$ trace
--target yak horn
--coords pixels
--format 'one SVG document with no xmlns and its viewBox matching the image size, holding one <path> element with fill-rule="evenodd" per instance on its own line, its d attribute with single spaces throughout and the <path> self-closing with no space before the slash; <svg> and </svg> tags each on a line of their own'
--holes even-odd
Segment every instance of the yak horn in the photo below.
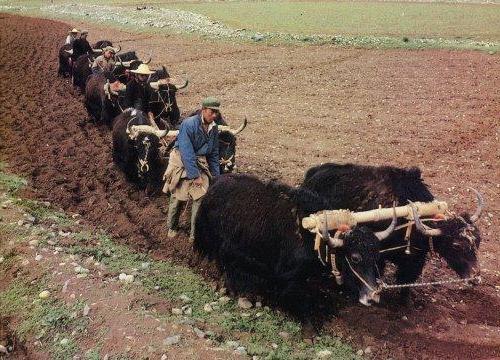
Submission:
<svg viewBox="0 0 500 360">
<path fill-rule="evenodd" d="M 239 125 L 241 126 L 235 130 L 236 129 L 232 129 L 228 126 L 220 126 L 218 127 L 220 131 L 229 131 L 231 134 L 236 135 L 243 131 L 243 129 L 247 126 L 247 122 L 248 122 L 246 115 L 245 118 L 243 120 L 243 124 Z"/>
<path fill-rule="evenodd" d="M 389 237 L 394 230 L 395 227 L 397 222 L 397 219 L 395 207 L 396 205 L 394 201 L 393 206 L 393 216 L 392 221 L 388 228 L 384 230 L 379 232 L 375 232 L 375 234 L 374 234 L 380 241 L 384 240 Z"/>
<path fill-rule="evenodd" d="M 120 52 L 122 48 L 120 47 L 122 46 L 118 45 L 118 48 L 113 48 L 115 52 L 116 53 Z"/>
<path fill-rule="evenodd" d="M 142 133 L 145 133 L 157 136 L 159 138 L 161 138 L 168 134 L 168 130 L 162 130 L 156 129 L 153 127 L 149 125 L 132 125 L 130 128 L 130 137 L 135 137 Z"/>
<path fill-rule="evenodd" d="M 176 85 L 177 89 L 178 90 L 179 90 L 187 87 L 189 83 L 189 80 L 187 79 L 185 79 L 185 83 L 183 85 L 177 86 Z"/>
<path fill-rule="evenodd" d="M 130 129 L 130 133 L 138 135 L 142 133 L 146 133 L 154 135 L 158 137 L 158 138 L 162 138 L 166 136 L 169 137 L 175 137 L 177 136 L 179 131 L 177 130 L 162 130 L 156 129 L 152 126 L 148 125 L 132 125 Z"/>
<path fill-rule="evenodd" d="M 131 66 L 131 64 L 134 60 L 130 61 L 124 61 L 126 62 L 120 61 L 121 65 L 127 68 Z"/>
<path fill-rule="evenodd" d="M 146 61 L 142 61 L 143 64 L 149 64 L 150 63 L 152 59 L 150 55 L 148 61 L 144 62 Z"/>
<path fill-rule="evenodd" d="M 421 221 L 419 217 L 418 212 L 416 208 L 412 202 L 410 202 L 410 206 L 412 210 L 413 218 L 415 222 L 416 229 L 423 234 L 427 236 L 438 236 L 442 235 L 442 231 L 439 229 L 431 229 L 425 226 Z"/>
<path fill-rule="evenodd" d="M 470 218 L 471 222 L 475 222 L 479 219 L 484 208 L 484 200 L 482 196 L 478 191 L 473 188 L 468 188 L 471 190 L 476 194 L 477 198 L 478 204 L 477 208 L 475 212 Z"/>
<path fill-rule="evenodd" d="M 150 82 L 149 84 L 151 88 L 155 90 L 159 90 L 159 84 L 160 86 L 159 82 Z"/>
<path fill-rule="evenodd" d="M 169 130 L 166 134 L 167 137 L 177 137 L 177 136 L 179 132 L 179 130 Z"/>
<path fill-rule="evenodd" d="M 335 238 L 330 237 L 327 226 L 327 214 L 325 211 L 324 216 L 325 218 L 324 225 L 321 236 L 322 234 L 323 239 L 327 242 L 330 247 L 334 248 L 343 246 L 343 240 L 336 236 L 333 237 Z"/>
</svg>

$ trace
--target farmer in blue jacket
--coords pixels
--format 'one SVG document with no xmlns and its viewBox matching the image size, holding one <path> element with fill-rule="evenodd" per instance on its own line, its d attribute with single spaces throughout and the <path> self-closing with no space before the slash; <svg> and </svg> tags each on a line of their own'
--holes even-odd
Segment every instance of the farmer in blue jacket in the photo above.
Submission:
<svg viewBox="0 0 500 360">
<path fill-rule="evenodd" d="M 179 213 L 181 203 L 192 199 L 190 240 L 194 240 L 194 229 L 195 219 L 202 197 L 206 194 L 211 178 L 219 175 L 219 134 L 217 126 L 214 121 L 219 114 L 220 102 L 212 96 L 203 100 L 201 112 L 182 121 L 174 147 L 170 154 L 168 166 L 164 176 L 166 182 L 163 191 L 171 193 L 167 220 L 168 234 L 170 238 L 177 236 Z"/>
</svg>

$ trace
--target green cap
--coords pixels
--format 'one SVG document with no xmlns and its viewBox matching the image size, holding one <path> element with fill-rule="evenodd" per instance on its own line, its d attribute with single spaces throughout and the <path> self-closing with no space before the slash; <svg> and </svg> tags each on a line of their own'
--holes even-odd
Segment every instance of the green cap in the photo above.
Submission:
<svg viewBox="0 0 500 360">
<path fill-rule="evenodd" d="M 202 102 L 202 108 L 209 108 L 215 110 L 220 110 L 220 102 L 217 98 L 213 97 L 206 97 Z"/>
</svg>

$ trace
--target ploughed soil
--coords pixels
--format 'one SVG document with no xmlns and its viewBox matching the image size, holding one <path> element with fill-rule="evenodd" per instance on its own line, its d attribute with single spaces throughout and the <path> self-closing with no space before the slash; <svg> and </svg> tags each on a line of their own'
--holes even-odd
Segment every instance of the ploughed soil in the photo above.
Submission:
<svg viewBox="0 0 500 360">
<path fill-rule="evenodd" d="M 484 196 L 488 207 L 479 224 L 483 235 L 480 252 L 483 283 L 475 287 L 446 286 L 414 289 L 412 305 L 398 305 L 397 292 L 386 292 L 379 306 L 367 308 L 353 302 L 341 305 L 326 322 L 323 331 L 335 333 L 361 350 L 370 346 L 371 356 L 378 358 L 458 358 L 491 359 L 500 358 L 500 328 L 499 191 L 500 57 L 486 53 L 431 50 L 418 51 L 349 49 L 325 46 L 283 47 L 228 43 L 178 37 L 130 33 L 89 26 L 91 42 L 106 38 L 128 50 L 136 49 L 143 58 L 152 52 L 155 66 L 166 63 L 171 74 L 181 78 L 187 75 L 191 81 L 187 90 L 177 95 L 182 112 L 194 110 L 204 96 L 215 95 L 221 98 L 228 121 L 236 127 L 245 113 L 249 117 L 250 125 L 239 137 L 237 156 L 238 171 L 251 173 L 265 179 L 274 178 L 296 186 L 310 166 L 330 161 L 378 165 L 419 166 L 437 198 L 447 201 L 454 210 L 472 210 L 476 202 L 466 186 L 477 188 Z M 0 14 L 0 153 L 12 171 L 28 176 L 36 190 L 31 196 L 57 204 L 65 210 L 81 214 L 86 222 L 107 230 L 122 242 L 141 250 L 150 250 L 153 255 L 190 265 L 193 253 L 184 234 L 173 241 L 166 237 L 166 196 L 148 196 L 128 183 L 114 165 L 111 156 L 111 134 L 108 128 L 91 124 L 82 103 L 82 96 L 73 90 L 68 80 L 57 77 L 57 52 L 70 26 L 60 22 Z M 428 281 L 453 276 L 440 259 L 431 258 L 421 280 Z"/>
</svg>

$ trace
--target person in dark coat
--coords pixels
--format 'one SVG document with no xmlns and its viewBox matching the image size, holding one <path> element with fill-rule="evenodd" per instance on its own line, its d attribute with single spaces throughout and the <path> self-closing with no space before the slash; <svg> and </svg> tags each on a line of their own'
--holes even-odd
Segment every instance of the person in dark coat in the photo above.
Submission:
<svg viewBox="0 0 500 360">
<path fill-rule="evenodd" d="M 80 38 L 74 40 L 73 45 L 73 53 L 71 57 L 73 62 L 73 63 L 77 60 L 79 56 L 87 54 L 93 55 L 93 51 L 92 48 L 87 39 L 88 31 L 86 30 L 82 30 L 81 33 Z"/>
<path fill-rule="evenodd" d="M 124 104 L 125 108 L 133 108 L 145 113 L 152 126 L 157 127 L 157 125 L 154 120 L 154 116 L 150 108 L 150 102 L 152 94 L 152 90 L 150 86 L 147 82 L 148 76 L 154 73 L 154 72 L 150 70 L 147 64 L 142 64 L 135 70 L 129 71 L 134 74 L 133 78 L 127 83 Z"/>
<path fill-rule="evenodd" d="M 77 36 L 79 32 L 76 28 L 73 28 L 69 33 L 65 41 L 65 45 L 70 45 L 72 46 L 74 42 L 77 38 Z"/>
</svg>

